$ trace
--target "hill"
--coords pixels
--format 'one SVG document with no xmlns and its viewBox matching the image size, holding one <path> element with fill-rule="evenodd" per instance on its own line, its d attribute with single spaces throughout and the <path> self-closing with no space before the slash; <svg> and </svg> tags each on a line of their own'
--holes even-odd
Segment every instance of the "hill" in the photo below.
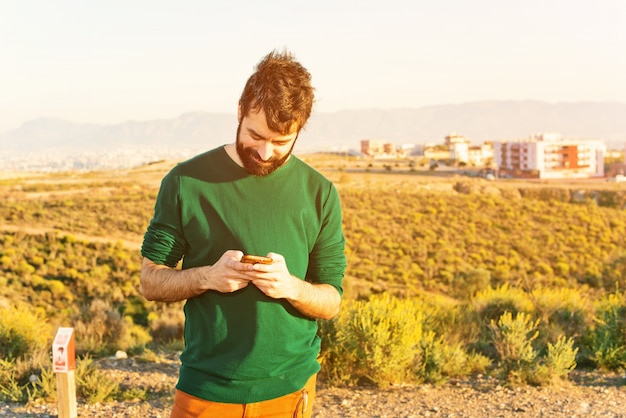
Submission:
<svg viewBox="0 0 626 418">
<path fill-rule="evenodd" d="M 422 326 L 446 340 L 432 352 L 463 343 L 463 350 L 492 353 L 486 324 L 504 309 L 531 313 L 538 322 L 537 352 L 565 333 L 580 350 L 577 364 L 598 365 L 603 333 L 598 331 L 603 313 L 599 301 L 612 301 L 616 315 L 624 310 L 619 294 L 610 294 L 626 286 L 626 211 L 626 184 L 590 182 L 549 183 L 502 180 L 493 182 L 395 165 L 391 171 L 380 165 L 363 167 L 360 160 L 336 156 L 310 155 L 303 157 L 334 181 L 341 195 L 349 266 L 345 282 L 343 313 L 351 314 L 354 301 L 363 301 L 369 296 L 394 294 L 409 302 L 416 299 L 432 306 Z M 105 387 L 112 380 L 120 389 L 115 401 L 80 406 L 81 416 L 158 416 L 168 413 L 177 369 L 182 325 L 181 303 L 163 304 L 145 301 L 137 292 L 141 260 L 138 248 L 150 217 L 160 178 L 176 163 L 164 161 L 139 168 L 94 173 L 20 174 L 0 179 L 0 299 L 0 310 L 18 302 L 40 313 L 51 326 L 72 323 L 77 332 L 80 352 L 97 354 L 100 372 L 95 387 Z M 505 389 L 495 373 L 448 375 L 446 385 L 419 384 L 388 387 L 333 388 L 327 379 L 342 370 L 329 361 L 329 346 L 323 345 L 324 375 L 320 375 L 319 405 L 315 408 L 315 417 L 450 414 L 461 416 L 516 416 L 523 411 L 529 416 L 545 413 L 557 417 L 580 413 L 617 414 L 622 405 L 614 401 L 625 396 L 619 374 L 576 369 L 562 387 Z M 0 399 L 28 399 L 28 382 L 34 367 L 29 365 L 22 374 L 4 373 L 22 378 L 12 392 L 0 391 Z M 604 365 L 625 364 L 623 328 L 618 329 Z M 0 408 L 16 416 L 32 416 L 35 407 L 0 404 Z M 119 362 L 108 357 L 121 348 L 132 357 Z M 464 364 L 464 351 L 454 351 L 453 364 Z M 55 413 L 49 403 L 36 412 Z M 167 349 L 165 358 L 150 350 Z M 623 315 L 615 320 L 616 327 L 623 327 Z M 0 376 L 0 389 L 9 387 Z M 399 309 L 404 324 L 408 313 Z M 464 415 L 469 404 L 474 415 Z"/>
<path fill-rule="evenodd" d="M 396 144 L 405 143 L 420 144 L 432 142 L 440 143 L 446 135 L 456 131 L 476 143 L 492 140 L 523 138 L 535 132 L 561 132 L 565 137 L 601 139 L 609 146 L 622 148 L 626 140 L 626 103 L 597 102 L 577 103 L 550 103 L 535 101 L 483 101 L 476 102 L 430 106 L 413 109 L 392 109 L 348 110 L 331 113 L 314 113 L 297 146 L 298 151 L 340 150 L 359 149 L 361 139 L 383 139 Z M 0 134 L 0 154 L 23 154 L 99 152 L 121 149 L 133 149 L 141 152 L 162 151 L 162 155 L 175 150 L 195 151 L 210 148 L 233 140 L 236 127 L 235 114 L 221 114 L 202 112 L 189 112 L 175 118 L 127 122 L 109 125 L 86 124 L 43 118 L 30 121 L 16 129 Z"/>
</svg>

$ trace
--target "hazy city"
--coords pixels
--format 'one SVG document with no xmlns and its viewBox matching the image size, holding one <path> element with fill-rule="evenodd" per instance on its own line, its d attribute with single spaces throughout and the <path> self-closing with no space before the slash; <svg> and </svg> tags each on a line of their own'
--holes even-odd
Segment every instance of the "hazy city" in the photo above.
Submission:
<svg viewBox="0 0 626 418">
<path fill-rule="evenodd" d="M 540 0 L 521 2 L 448 0 L 268 1 L 145 0 L 100 2 L 27 0 L 2 2 L 0 9 L 0 408 L 0 418 L 116 418 L 233 415 L 345 418 L 486 417 L 517 418 L 626 417 L 626 0 Z"/>
</svg>

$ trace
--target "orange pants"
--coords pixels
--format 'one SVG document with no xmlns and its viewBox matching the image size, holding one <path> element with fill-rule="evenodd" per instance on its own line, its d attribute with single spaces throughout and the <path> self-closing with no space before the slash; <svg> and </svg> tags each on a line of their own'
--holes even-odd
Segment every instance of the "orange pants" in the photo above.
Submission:
<svg viewBox="0 0 626 418">
<path fill-rule="evenodd" d="M 316 375 L 313 375 L 308 381 L 303 389 L 281 397 L 261 402 L 246 404 L 236 404 L 213 402 L 198 398 L 176 389 L 173 409 L 170 418 L 255 418 L 259 417 L 268 418 L 310 418 L 312 414 L 316 385 Z"/>
</svg>

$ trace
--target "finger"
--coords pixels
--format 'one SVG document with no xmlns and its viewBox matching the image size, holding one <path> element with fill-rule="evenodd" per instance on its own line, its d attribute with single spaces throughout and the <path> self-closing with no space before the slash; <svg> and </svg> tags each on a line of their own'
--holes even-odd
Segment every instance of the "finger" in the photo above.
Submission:
<svg viewBox="0 0 626 418">
<path fill-rule="evenodd" d="M 238 261 L 241 260 L 242 256 L 243 256 L 243 252 L 239 250 L 228 250 L 222 255 L 230 259 Z"/>
<path fill-rule="evenodd" d="M 258 264 L 251 265 L 251 270 L 257 272 L 265 272 L 272 271 L 272 265 L 270 264 L 264 264 L 256 263 Z"/>
<path fill-rule="evenodd" d="M 280 254 L 272 252 L 271 252 L 267 254 L 267 257 L 273 258 L 274 262 L 279 261 L 283 262 L 285 261 L 284 257 Z"/>
</svg>

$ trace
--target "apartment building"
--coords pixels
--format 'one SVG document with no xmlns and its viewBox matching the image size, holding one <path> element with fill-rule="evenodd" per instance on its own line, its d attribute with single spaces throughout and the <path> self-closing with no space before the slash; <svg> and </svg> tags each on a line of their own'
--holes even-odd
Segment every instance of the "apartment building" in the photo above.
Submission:
<svg viewBox="0 0 626 418">
<path fill-rule="evenodd" d="M 450 159 L 455 161 L 458 163 L 468 163 L 470 158 L 469 159 L 470 147 L 470 141 L 465 137 L 454 133 L 445 137 L 444 146 L 445 144 L 450 152 Z"/>
<path fill-rule="evenodd" d="M 395 157 L 397 154 L 396 146 L 394 144 L 386 142 L 379 140 L 361 140 L 361 152 L 366 155 L 370 156 L 383 157 Z"/>
<path fill-rule="evenodd" d="M 468 150 L 468 164 L 475 167 L 491 166 L 493 163 L 493 142 L 486 142 L 481 145 L 470 146 Z"/>
<path fill-rule="evenodd" d="M 578 140 L 562 138 L 561 134 L 551 133 L 533 134 L 526 140 L 494 142 L 494 159 L 500 174 L 508 174 L 515 177 L 523 177 L 547 179 L 576 178 L 604 177 L 604 156 L 606 148 L 603 142 L 598 140 Z"/>
</svg>

